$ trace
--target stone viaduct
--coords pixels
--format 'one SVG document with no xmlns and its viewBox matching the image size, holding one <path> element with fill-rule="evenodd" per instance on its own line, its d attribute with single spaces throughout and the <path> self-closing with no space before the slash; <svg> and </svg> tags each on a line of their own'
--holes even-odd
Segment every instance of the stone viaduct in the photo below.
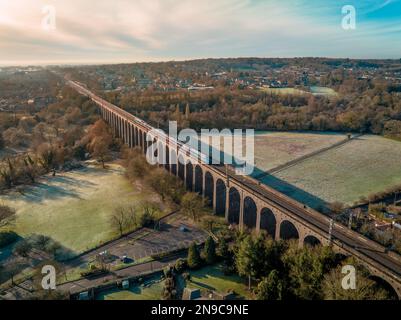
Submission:
<svg viewBox="0 0 401 320">
<path fill-rule="evenodd" d="M 387 252 L 382 246 L 339 224 L 332 225 L 329 218 L 264 185 L 249 177 L 235 175 L 234 170 L 229 167 L 221 165 L 209 165 L 192 156 L 187 148 L 183 148 L 181 143 L 174 139 L 167 138 L 165 145 L 166 159 L 165 169 L 182 179 L 187 189 L 199 193 L 208 199 L 216 215 L 224 216 L 229 223 L 238 225 L 240 229 L 256 229 L 257 233 L 262 230 L 275 239 L 298 239 L 300 247 L 305 244 L 315 245 L 319 244 L 332 246 L 338 253 L 348 256 L 352 255 L 358 258 L 370 271 L 373 277 L 387 286 L 401 298 L 401 257 L 391 252 Z M 150 125 L 138 118 L 111 104 L 95 95 L 78 82 L 68 81 L 69 85 L 76 89 L 80 93 L 89 97 L 99 106 L 100 113 L 103 118 L 111 127 L 114 134 L 122 139 L 128 146 L 140 148 L 145 154 L 152 141 L 147 141 L 147 133 L 153 129 Z M 158 136 L 152 136 L 149 140 L 158 141 Z M 333 228 L 329 237 L 330 224 Z"/>
</svg>

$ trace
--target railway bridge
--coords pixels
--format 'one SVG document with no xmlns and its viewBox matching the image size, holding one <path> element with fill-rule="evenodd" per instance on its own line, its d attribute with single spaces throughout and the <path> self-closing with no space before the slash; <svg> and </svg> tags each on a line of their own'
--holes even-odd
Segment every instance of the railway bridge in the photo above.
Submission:
<svg viewBox="0 0 401 320">
<path fill-rule="evenodd" d="M 187 189 L 199 193 L 208 199 L 216 215 L 224 216 L 229 223 L 238 225 L 240 229 L 256 229 L 257 233 L 262 230 L 275 239 L 298 239 L 300 247 L 305 244 L 315 245 L 319 244 L 332 246 L 334 250 L 347 256 L 354 256 L 368 268 L 374 278 L 386 286 L 401 299 L 401 257 L 395 253 L 387 251 L 384 247 L 339 224 L 333 224 L 329 218 L 316 211 L 269 187 L 250 177 L 236 175 L 232 167 L 217 165 L 211 165 L 194 156 L 188 148 L 184 148 L 182 143 L 170 137 L 163 137 L 163 146 L 166 156 L 166 162 L 163 166 L 172 174 L 181 178 Z M 148 148 L 154 141 L 158 141 L 159 137 L 155 135 L 148 141 L 147 134 L 154 129 L 149 124 L 116 106 L 95 95 L 83 85 L 77 82 L 67 80 L 68 84 L 80 93 L 89 97 L 99 106 L 100 113 L 104 120 L 111 126 L 113 133 L 121 138 L 128 146 L 140 148 L 145 154 Z"/>
</svg>

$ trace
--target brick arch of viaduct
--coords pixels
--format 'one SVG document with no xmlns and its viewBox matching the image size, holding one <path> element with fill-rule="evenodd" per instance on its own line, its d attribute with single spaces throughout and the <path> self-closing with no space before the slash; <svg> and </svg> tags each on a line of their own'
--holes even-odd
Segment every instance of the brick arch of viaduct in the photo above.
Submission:
<svg viewBox="0 0 401 320">
<path fill-rule="evenodd" d="M 326 237 L 311 229 L 308 225 L 272 203 L 267 199 L 254 194 L 235 181 L 229 180 L 219 172 L 215 171 L 209 166 L 192 160 L 189 155 L 177 150 L 176 146 L 170 146 L 168 142 L 165 147 L 166 157 L 165 169 L 182 179 L 187 189 L 196 192 L 209 199 L 215 213 L 224 216 L 228 222 L 238 224 L 240 229 L 253 228 L 258 232 L 264 230 L 274 239 L 283 239 L 298 238 L 300 247 L 305 243 L 329 245 L 329 241 Z M 147 130 L 145 126 L 134 122 L 106 108 L 100 108 L 101 115 L 111 126 L 113 134 L 122 139 L 124 143 L 131 147 L 140 148 L 145 154 L 150 143 L 146 139 Z M 394 280 L 378 268 L 371 265 L 366 265 L 371 273 L 387 282 L 394 290 L 401 298 L 401 288 L 400 283 Z M 337 251 L 346 255 L 351 254 L 340 245 L 332 245 Z M 171 163 L 173 159 L 180 159 L 177 165 Z"/>
<path fill-rule="evenodd" d="M 307 237 L 311 237 L 320 243 L 327 244 L 327 240 L 319 234 L 312 231 L 306 226 L 292 217 L 288 215 L 265 199 L 263 199 L 244 189 L 239 183 L 232 181 L 208 168 L 208 166 L 200 163 L 194 163 L 187 155 L 179 155 L 178 160 L 183 159 L 184 164 L 179 163 L 178 167 L 182 166 L 184 170 L 182 176 L 179 169 L 173 172 L 170 167 L 170 172 L 182 179 L 189 190 L 197 192 L 207 199 L 212 207 L 215 214 L 226 217 L 226 220 L 238 225 L 242 229 L 255 229 L 258 231 L 265 230 L 273 239 L 280 239 L 283 235 L 283 223 L 287 222 L 294 226 L 297 232 L 297 237 L 302 245 Z M 238 217 L 235 222 L 229 218 L 234 215 L 233 208 L 236 204 L 232 196 L 233 192 L 239 194 L 238 205 Z M 247 220 L 247 215 L 254 215 L 253 221 Z M 263 215 L 269 215 L 271 219 L 265 219 Z M 248 202 L 254 205 L 247 205 Z M 273 229 L 274 233 L 269 231 Z M 288 238 L 292 238 L 290 234 Z"/>
</svg>

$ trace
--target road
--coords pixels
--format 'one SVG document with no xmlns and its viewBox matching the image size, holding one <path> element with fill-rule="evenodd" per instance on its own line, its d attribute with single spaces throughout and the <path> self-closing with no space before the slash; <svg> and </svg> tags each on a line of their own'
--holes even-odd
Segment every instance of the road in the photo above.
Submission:
<svg viewBox="0 0 401 320">
<path fill-rule="evenodd" d="M 365 238 L 359 234 L 340 225 L 336 224 L 333 229 L 332 235 L 334 243 L 349 253 L 358 257 L 370 265 L 382 271 L 399 283 L 401 283 L 401 259 L 398 255 L 397 259 L 385 252 L 385 248 Z M 242 185 L 257 197 L 264 198 L 276 205 L 279 209 L 283 209 L 296 219 L 308 227 L 324 235 L 328 236 L 330 222 L 329 218 L 309 208 L 305 208 L 303 205 L 271 188 L 270 188 L 251 178 L 237 175 L 230 169 L 228 172 L 229 179 L 236 181 Z M 69 84 L 80 93 L 89 97 L 96 103 L 113 111 L 125 118 L 133 122 L 146 132 L 153 128 L 142 120 L 134 116 L 114 105 L 95 95 L 90 91 L 75 82 L 69 81 Z M 209 165 L 209 169 L 219 173 L 223 178 L 226 177 L 226 168 L 223 166 Z M 169 140 L 170 145 L 176 144 L 179 149 L 182 145 L 180 142 Z M 199 159 L 194 160 L 199 161 Z"/>
</svg>

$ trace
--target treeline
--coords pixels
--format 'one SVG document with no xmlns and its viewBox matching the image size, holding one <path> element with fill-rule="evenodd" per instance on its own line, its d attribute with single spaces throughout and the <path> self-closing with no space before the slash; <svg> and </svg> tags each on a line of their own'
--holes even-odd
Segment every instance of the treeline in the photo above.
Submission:
<svg viewBox="0 0 401 320">
<path fill-rule="evenodd" d="M 253 128 L 261 130 L 288 130 L 339 131 L 380 134 L 396 138 L 401 138 L 401 97 L 398 93 L 391 90 L 391 84 L 380 81 L 359 80 L 345 77 L 334 87 L 341 93 L 336 97 L 330 97 L 307 95 L 297 95 L 269 94 L 256 90 L 224 88 L 218 88 L 212 91 L 193 94 L 183 93 L 164 93 L 152 92 L 120 94 L 114 93 L 104 95 L 108 100 L 118 105 L 157 126 L 167 128 L 168 120 L 176 120 L 181 128 L 189 127 L 199 130 L 203 128 Z M 331 77 L 336 77 L 336 73 L 332 73 Z"/>
<path fill-rule="evenodd" d="M 369 273 L 365 270 L 355 261 L 342 261 L 329 247 L 315 246 L 317 247 L 306 246 L 299 248 L 298 243 L 266 241 L 261 238 L 253 239 L 245 236 L 238 244 L 238 250 L 235 256 L 235 264 L 238 271 L 243 276 L 247 275 L 257 280 L 258 283 L 255 290 L 256 298 L 264 300 L 291 299 L 314 300 L 318 299 L 337 300 L 347 300 L 351 299 L 366 300 L 387 299 L 386 292 L 378 287 L 374 282 L 368 279 Z M 343 265 L 352 264 L 358 271 L 358 285 L 355 291 L 342 289 L 341 282 L 345 275 L 341 271 Z"/>
<path fill-rule="evenodd" d="M 132 181 L 139 178 L 144 180 L 146 184 L 150 186 L 157 194 L 159 194 L 163 201 L 169 200 L 176 204 L 180 203 L 182 198 L 185 193 L 185 188 L 181 180 L 180 180 L 175 176 L 169 174 L 166 170 L 150 165 L 147 161 L 141 150 L 137 148 L 131 149 L 124 145 L 121 155 L 124 160 L 123 164 L 126 169 L 126 176 Z"/>
<path fill-rule="evenodd" d="M 190 93 L 184 89 L 168 92 L 163 92 L 153 89 L 104 92 L 104 97 L 110 101 L 162 128 L 166 128 L 168 120 L 177 120 L 181 127 L 202 128 L 254 128 L 262 130 L 301 130 L 357 132 L 379 134 L 401 139 L 401 84 L 394 83 L 387 75 L 401 69 L 400 61 L 333 59 L 265 59 L 249 58 L 247 59 L 211 59 L 183 62 L 174 62 L 154 64 L 141 64 L 87 67 L 84 71 L 73 70 L 74 76 L 84 81 L 92 77 L 101 81 L 109 76 L 120 80 L 119 87 L 129 86 L 131 81 L 138 73 L 156 81 L 164 76 L 173 82 L 179 79 L 183 81 L 209 83 L 213 72 L 227 71 L 227 77 L 235 81 L 239 79 L 252 79 L 257 76 L 279 77 L 282 82 L 292 83 L 299 72 L 306 70 L 312 84 L 331 87 L 338 92 L 338 96 L 327 97 L 323 96 L 272 94 L 222 81 L 213 82 L 215 90 Z M 93 88 L 99 89 L 99 85 L 93 84 Z"/>
<path fill-rule="evenodd" d="M 383 191 L 370 194 L 369 194 L 367 198 L 363 198 L 363 196 L 360 200 L 360 203 L 364 204 L 369 203 L 376 203 L 382 201 L 392 202 L 396 200 L 397 200 L 397 196 L 401 194 L 401 184 L 399 184 L 388 188 Z"/>
<path fill-rule="evenodd" d="M 59 78 L 48 70 L 39 68 L 35 71 L 31 71 L 27 72 L 23 71 L 10 71 L 0 72 L 0 105 L 3 110 L 15 112 L 27 111 L 31 114 L 38 111 L 46 105 L 57 101 L 57 93 L 61 84 Z"/>
<path fill-rule="evenodd" d="M 112 158 L 112 151 L 119 151 L 120 146 L 120 142 L 113 138 L 109 128 L 103 120 L 98 120 L 86 129 L 84 127 L 77 130 L 74 129 L 72 134 L 67 133 L 58 139 L 46 141 L 45 140 L 25 153 L 7 158 L 0 162 L 0 188 L 5 189 L 9 189 L 16 186 L 35 183 L 38 177 L 51 172 L 55 175 L 57 170 L 70 170 L 81 166 L 80 161 L 85 160 L 91 157 L 98 160 L 104 167 L 106 162 Z"/>
<path fill-rule="evenodd" d="M 154 227 L 156 222 L 157 215 L 161 209 L 155 204 L 151 202 L 144 202 L 135 205 L 125 206 L 120 206 L 114 209 L 114 211 L 110 221 L 112 229 L 117 231 L 121 238 L 125 233 L 131 232 L 137 229 L 145 227 Z"/>
<path fill-rule="evenodd" d="M 235 270 L 241 275 L 256 282 L 254 293 L 257 299 L 266 300 L 294 299 L 311 300 L 321 299 L 336 300 L 346 300 L 350 299 L 367 300 L 386 299 L 388 297 L 385 291 L 377 286 L 373 281 L 368 279 L 369 273 L 353 259 L 345 259 L 335 254 L 330 247 L 322 246 L 313 246 L 306 245 L 300 249 L 297 242 L 277 241 L 261 236 L 256 237 L 240 234 L 236 238 L 233 253 Z M 358 283 L 356 290 L 344 290 L 340 284 L 344 276 L 341 271 L 343 265 L 352 265 L 357 269 Z"/>
<path fill-rule="evenodd" d="M 84 160 L 91 155 L 104 163 L 113 146 L 113 140 L 109 129 L 104 122 L 99 119 L 96 105 L 65 87 L 61 92 L 63 99 L 42 109 L 33 116 L 26 116 L 19 118 L 16 126 L 2 132 L 5 146 L 12 147 L 24 147 L 25 152 L 15 155 L 10 155 L 2 159 L 0 163 L 0 187 L 4 189 L 28 183 L 34 183 L 38 176 L 58 170 L 68 170 L 80 165 L 79 161 Z M 96 124 L 90 127 L 96 120 Z"/>
<path fill-rule="evenodd" d="M 307 245 L 300 249 L 297 242 L 287 241 L 275 241 L 262 235 L 254 236 L 237 231 L 229 244 L 223 237 L 217 244 L 210 236 L 202 248 L 193 243 L 189 248 L 187 258 L 181 258 L 176 261 L 175 266 L 165 270 L 165 276 L 166 280 L 162 292 L 162 298 L 168 300 L 180 298 L 176 284 L 180 273 L 186 282 L 191 282 L 191 276 L 189 271 L 198 269 L 205 266 L 219 264 L 227 275 L 240 275 L 246 281 L 251 298 L 262 300 L 380 300 L 396 298 L 393 292 L 370 279 L 370 273 L 353 258 L 346 258 L 337 254 L 329 247 L 318 246 L 314 247 Z M 355 289 L 346 290 L 342 286 L 343 280 L 346 275 L 342 272 L 343 266 L 351 266 L 355 267 L 357 277 Z M 231 289 L 225 294 L 236 294 Z"/>
<path fill-rule="evenodd" d="M 172 175 L 163 168 L 150 165 L 147 161 L 141 150 L 137 148 L 131 149 L 124 145 L 122 148 L 121 155 L 123 160 L 123 164 L 126 169 L 126 175 L 130 181 L 134 181 L 140 179 L 155 191 L 161 198 L 163 202 L 169 202 L 184 214 L 190 217 L 193 221 L 198 221 L 210 211 L 207 207 L 207 203 L 202 197 L 195 193 L 186 191 L 184 184 L 178 177 Z"/>
<path fill-rule="evenodd" d="M 190 100 L 186 102 L 168 106 L 161 110 L 160 105 L 155 111 L 130 107 L 128 109 L 155 124 L 166 125 L 168 120 L 177 120 L 180 127 L 189 127 L 199 130 L 203 128 L 253 128 L 261 130 L 292 130 L 337 131 L 367 133 L 379 134 L 397 138 L 401 138 L 401 95 L 394 93 L 389 93 L 387 87 L 379 83 L 361 93 L 348 94 L 334 98 L 311 96 L 284 95 L 272 94 L 267 95 L 259 92 L 235 91 L 228 91 L 214 94 L 208 94 L 194 102 Z"/>
<path fill-rule="evenodd" d="M 66 86 L 60 89 L 60 94 L 57 102 L 48 105 L 32 115 L 28 113 L 18 113 L 15 117 L 7 113 L 0 113 L 0 129 L 1 135 L 4 141 L 4 146 L 12 148 L 37 148 L 42 142 L 62 142 L 66 144 L 72 144 L 77 136 L 82 133 L 84 127 L 94 122 L 97 117 L 97 107 L 88 99 L 79 95 Z"/>
</svg>

